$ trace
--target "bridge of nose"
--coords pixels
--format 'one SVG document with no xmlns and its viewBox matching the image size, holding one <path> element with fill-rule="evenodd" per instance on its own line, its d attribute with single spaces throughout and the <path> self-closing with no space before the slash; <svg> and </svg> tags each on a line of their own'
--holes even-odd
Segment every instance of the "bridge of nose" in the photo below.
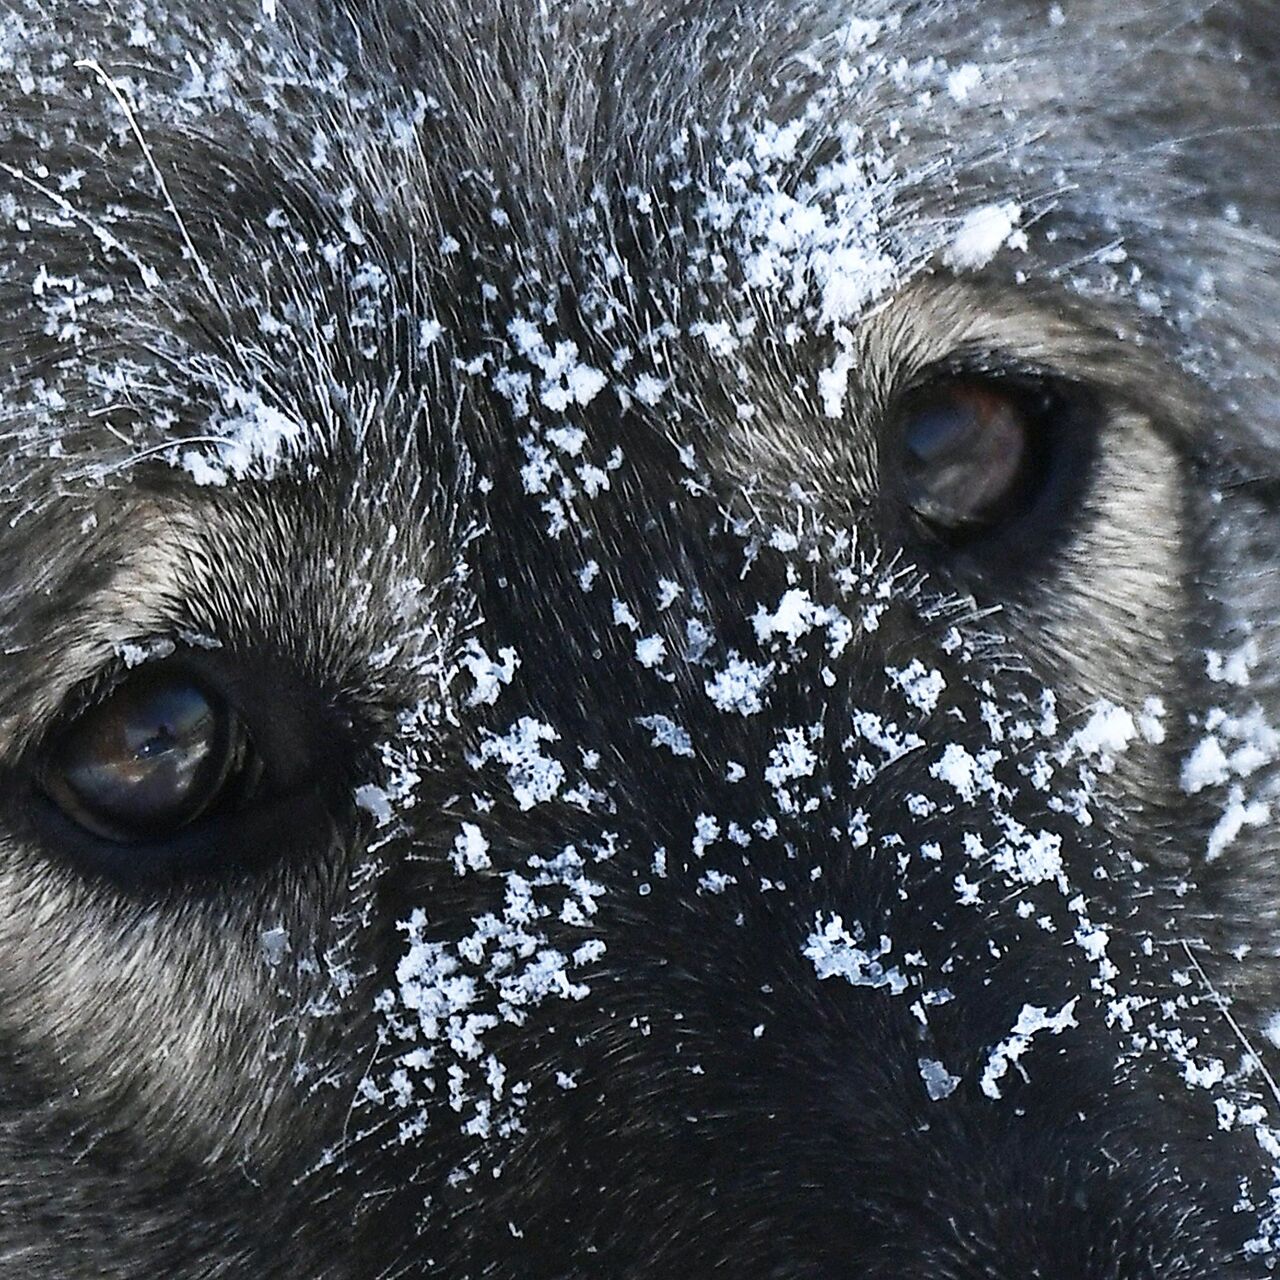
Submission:
<svg viewBox="0 0 1280 1280">
<path fill-rule="evenodd" d="M 702 1205 L 679 1239 L 652 1242 L 653 1257 L 698 1270 L 717 1253 L 784 1269 L 810 1246 L 831 1266 L 847 1250 L 862 1274 L 994 1275 L 1015 1256 L 1039 1266 L 1057 1234 L 1081 1240 L 1073 1275 L 1127 1275 L 1202 1275 L 1193 1245 L 1166 1246 L 1159 1214 L 1127 1244 L 1113 1243 L 1117 1225 L 1180 1175 L 1159 1107 L 1130 1106 L 1114 1092 L 1118 1040 L 1083 1031 L 1081 964 L 1060 942 L 1075 920 L 1059 901 L 1055 929 L 992 901 L 965 855 L 954 815 L 912 805 L 940 757 L 888 713 L 866 718 L 892 620 L 831 658 L 832 609 L 782 576 L 755 575 L 749 587 L 775 592 L 765 623 L 804 618 L 813 653 L 790 670 L 738 653 L 739 677 L 780 715 L 725 713 L 709 690 L 732 662 L 708 630 L 689 652 L 690 589 L 642 598 L 613 577 L 568 628 L 553 625 L 565 603 L 512 591 L 476 634 L 477 648 L 458 676 L 471 720 L 450 772 L 436 756 L 408 825 L 381 853 L 404 864 L 383 881 L 388 1023 L 405 1048 L 374 1081 L 381 1097 L 405 1096 L 402 1121 L 458 1170 L 456 1213 L 476 1214 L 475 1179 L 499 1174 L 510 1198 L 488 1202 L 545 1249 L 549 1276 L 565 1230 L 605 1247 L 610 1227 L 602 1187 L 620 1182 L 637 1210 L 662 1221 L 675 1187 Z M 746 1257 L 742 1219 L 771 1224 Z M 1134 1170 L 1096 1156 L 1102 1144 L 1123 1149 Z M 525 1199 L 547 1162 L 561 1174 Z M 438 1102 L 415 1112 L 432 1079 Z M 566 572 L 564 589 L 593 594 Z M 636 655 L 656 635 L 652 664 Z"/>
<path fill-rule="evenodd" d="M 470 403 L 461 417 L 424 416 L 405 468 L 403 430 L 367 454 L 358 510 L 338 501 L 323 543 L 341 578 L 333 635 L 380 617 L 382 633 L 361 640 L 364 695 L 380 709 L 375 769 L 356 797 L 374 825 L 378 1033 L 390 1047 L 365 1074 L 361 1107 L 382 1108 L 404 1138 L 387 1201 L 417 1211 L 434 1194 L 466 1223 L 508 1213 L 515 1232 L 549 1233 L 559 1220 L 604 1247 L 611 1227 L 590 1196 L 612 1178 L 659 1223 L 674 1215 L 683 1231 L 651 1243 L 653 1258 L 696 1267 L 741 1254 L 743 1217 L 772 1227 L 753 1236 L 752 1266 L 776 1254 L 779 1276 L 808 1242 L 827 1261 L 860 1247 L 862 1271 L 920 1268 L 926 1239 L 958 1277 L 1020 1251 L 1030 1259 L 1053 1232 L 1114 1235 L 1113 1214 L 1159 1190 L 1090 1158 L 1089 1144 L 1126 1138 L 1135 1161 L 1178 1177 L 1160 1108 L 1120 1109 L 1112 1096 L 1119 1036 L 1099 1032 L 1084 908 L 1072 907 L 1059 882 L 1107 862 L 1109 833 L 1048 807 L 1025 781 L 1038 751 L 1052 783 L 1064 736 L 1030 677 L 1001 672 L 1008 720 L 984 710 L 987 667 L 945 608 L 932 608 L 870 530 L 833 529 L 796 497 L 770 499 L 795 513 L 794 532 L 725 504 L 725 460 L 688 459 L 655 431 L 609 417 L 592 441 L 516 439 L 496 406 Z M 1111 1274 L 1142 1275 L 1139 1245 L 1098 1244 Z M 690 1224 L 670 1207 L 675 1187 L 699 1205 Z M 422 1146 L 448 1178 L 423 1186 Z M 506 1194 L 477 1196 L 478 1182 L 498 1175 Z M 523 1195 L 548 1166 L 564 1176 Z M 1071 1209 L 1082 1186 L 1090 1211 Z"/>
</svg>

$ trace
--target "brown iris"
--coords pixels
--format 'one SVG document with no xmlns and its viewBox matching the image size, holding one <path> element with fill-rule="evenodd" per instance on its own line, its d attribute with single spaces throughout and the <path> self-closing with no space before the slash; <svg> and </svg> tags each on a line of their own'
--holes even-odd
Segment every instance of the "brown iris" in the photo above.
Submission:
<svg viewBox="0 0 1280 1280">
<path fill-rule="evenodd" d="M 1033 500 L 1044 477 L 1044 440 L 1037 437 L 1037 414 L 1025 391 L 999 382 L 959 377 L 944 379 L 916 393 L 905 406 L 901 419 L 902 463 L 907 504 L 922 518 L 941 532 L 956 533 L 976 532 L 1017 515 Z"/>
<path fill-rule="evenodd" d="M 95 835 L 121 843 L 162 838 L 188 825 L 235 791 L 243 790 L 254 759 L 243 723 L 231 708 L 183 673 L 160 670 L 135 672 L 102 701 L 85 711 L 65 730 L 42 777 L 45 791 L 69 817 Z"/>
</svg>

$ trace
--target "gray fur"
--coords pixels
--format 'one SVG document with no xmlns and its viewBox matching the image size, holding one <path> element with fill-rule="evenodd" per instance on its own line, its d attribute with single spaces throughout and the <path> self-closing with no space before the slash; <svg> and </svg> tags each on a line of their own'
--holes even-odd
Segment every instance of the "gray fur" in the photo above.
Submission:
<svg viewBox="0 0 1280 1280">
<path fill-rule="evenodd" d="M 0 769 L 0 1274 L 56 1277 L 857 1277 L 1196 1278 L 1267 1275 L 1274 1245 L 1269 1019 L 1278 1008 L 1274 759 L 1189 789 L 1180 771 L 1218 708 L 1261 725 L 1276 712 L 1275 462 L 1280 254 L 1277 84 L 1272 0 L 1027 3 L 599 3 L 373 0 L 368 4 L 0 2 Z M 31 816 L 31 770 L 69 702 L 132 645 L 162 639 L 252 669 L 273 698 L 324 711 L 308 740 L 326 781 L 303 821 L 268 829 L 247 870 L 128 887 L 88 871 Z M 981 562 L 932 561 L 902 534 L 884 495 L 893 405 L 924 371 L 960 356 L 1049 371 L 1093 389 L 1107 411 L 1094 479 L 1068 538 L 1016 580 Z M 797 292 L 743 284 L 752 196 L 803 190 L 854 127 L 868 167 L 863 217 L 893 276 L 834 324 L 820 317 L 811 276 Z M 1060 727 L 1001 747 L 1009 810 L 1028 830 L 1061 833 L 1070 895 L 965 859 L 964 831 L 999 849 L 1005 805 L 982 795 L 907 817 L 907 795 L 944 787 L 924 766 L 949 740 L 991 748 L 980 703 L 1030 723 L 1049 689 Z M 833 915 L 922 958 L 909 996 L 815 974 L 804 939 Z M 588 402 L 548 407 L 511 324 L 532 320 L 610 382 Z M 1100 763 L 1065 746 L 1101 698 L 1139 713 L 1158 696 L 1167 732 Z M 970 272 L 945 265 L 966 213 L 1015 200 L 1027 238 Z M 1036 1038 L 993 1100 L 978 1083 L 1024 1004 L 1058 1010 L 1075 993 L 1080 1027 Z M 790 646 L 751 623 L 799 587 L 857 624 L 838 653 L 821 622 Z M 775 670 L 763 709 L 747 716 L 716 709 L 705 686 L 738 653 Z M 898 719 L 921 748 L 859 781 L 856 710 Z M 534 749 L 563 779 L 529 806 L 504 742 L 524 717 L 553 729 Z M 768 121 L 781 126 L 810 110 L 797 152 L 745 176 L 730 166 Z M 409 996 L 447 991 L 412 969 L 430 952 L 474 990 L 431 1029 Z M 949 691 L 935 712 L 909 709 L 885 672 L 945 667 Z M 787 730 L 814 726 L 815 766 L 783 786 L 764 774 Z M 1078 824 L 1026 781 L 1039 750 L 1059 798 L 1087 782 L 1091 824 Z M 1109 930 L 1113 981 L 1071 941 L 1084 916 Z M 517 654 L 493 702 L 474 697 L 476 662 Z M 1254 645 L 1248 685 L 1212 681 L 1212 659 Z M 928 1100 L 918 1064 L 936 1059 L 962 1080 L 950 1098 Z M 831 417 L 817 376 L 848 354 L 847 396 Z M 479 960 L 458 945 L 488 918 L 507 930 Z M 1211 860 L 1211 832 L 1239 804 L 1253 816 Z M 450 859 L 469 827 L 484 834 L 487 864 Z M 751 318 L 720 357 L 705 326 Z M 656 634 L 666 649 L 656 669 L 636 662 L 636 641 Z M 661 745 L 658 716 L 690 737 L 689 754 Z M 950 983 L 954 999 L 916 1015 L 908 1004 Z M 980 82 L 950 94 L 948 76 L 973 63 Z M 666 385 L 651 405 L 635 391 L 641 371 Z M 531 414 L 502 373 L 530 375 Z M 850 17 L 881 24 L 868 44 L 849 36 Z M 976 907 L 952 889 L 958 875 L 982 886 Z M 1130 995 L 1136 1030 L 1106 1012 Z M 1187 1082 L 1217 1059 L 1223 1080 Z M 853 73 L 831 89 L 842 47 Z"/>
</svg>

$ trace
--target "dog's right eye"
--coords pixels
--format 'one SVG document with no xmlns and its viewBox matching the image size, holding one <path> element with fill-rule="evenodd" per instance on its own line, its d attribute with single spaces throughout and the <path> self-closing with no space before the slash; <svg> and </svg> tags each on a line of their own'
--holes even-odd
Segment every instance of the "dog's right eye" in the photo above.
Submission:
<svg viewBox="0 0 1280 1280">
<path fill-rule="evenodd" d="M 136 670 L 101 701 L 75 717 L 54 742 L 41 775 L 42 788 L 69 819 L 93 835 L 121 844 L 168 838 L 209 812 L 247 800 L 261 774 L 261 763 L 239 714 L 222 698 L 179 669 Z"/>
</svg>

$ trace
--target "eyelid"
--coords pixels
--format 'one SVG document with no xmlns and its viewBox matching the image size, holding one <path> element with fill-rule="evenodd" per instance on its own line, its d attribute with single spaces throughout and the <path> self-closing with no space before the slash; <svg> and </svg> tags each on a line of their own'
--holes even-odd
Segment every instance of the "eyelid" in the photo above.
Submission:
<svg viewBox="0 0 1280 1280">
<path fill-rule="evenodd" d="M 154 634 L 117 644 L 93 674 L 73 685 L 63 696 L 61 703 L 51 719 L 43 725 L 32 746 L 37 747 L 64 729 L 95 706 L 103 702 L 134 673 L 145 668 L 155 669 L 162 665 L 181 665 L 183 650 L 181 642 L 160 634 Z"/>
<path fill-rule="evenodd" d="M 1125 407 L 1164 443 L 1186 457 L 1205 447 L 1205 421 L 1211 421 L 1209 393 L 1152 334 L 1141 340 L 1135 320 L 1118 310 L 1112 320 L 1065 297 L 1038 298 L 1034 287 L 931 277 L 907 286 L 867 321 L 860 331 L 869 368 L 878 373 L 881 385 L 890 388 L 886 404 L 943 368 L 1050 379 L 1090 389 L 1108 406 Z"/>
<path fill-rule="evenodd" d="M 974 345 L 970 347 L 959 347 L 940 358 L 914 368 L 906 379 L 893 391 L 893 400 L 898 401 L 917 393 L 942 379 L 966 379 L 1001 382 L 1029 388 L 1038 384 L 1053 385 L 1101 391 L 1094 383 L 1073 371 L 1002 348 L 985 345 Z"/>
</svg>

